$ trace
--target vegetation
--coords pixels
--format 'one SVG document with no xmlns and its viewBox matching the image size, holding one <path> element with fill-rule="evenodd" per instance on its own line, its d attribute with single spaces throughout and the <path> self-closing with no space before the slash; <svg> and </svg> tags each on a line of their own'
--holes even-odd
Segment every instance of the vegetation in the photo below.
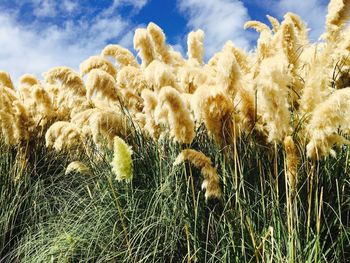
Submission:
<svg viewBox="0 0 350 263">
<path fill-rule="evenodd" d="M 80 65 L 80 74 L 67 67 L 56 67 L 44 74 L 44 81 L 25 74 L 16 89 L 8 73 L 0 73 L 0 262 L 346 262 L 350 260 L 350 208 L 349 141 L 350 83 L 348 54 L 350 50 L 348 16 L 350 1 L 332 0 L 329 5 L 323 42 L 309 43 L 306 26 L 295 14 L 287 13 L 281 23 L 268 15 L 272 28 L 260 22 L 250 20 L 244 27 L 255 28 L 260 34 L 256 51 L 248 53 L 229 42 L 205 64 L 203 60 L 203 32 L 199 30 L 188 34 L 188 59 L 167 46 L 163 31 L 153 23 L 136 30 L 133 42 L 142 63 L 129 51 L 118 45 L 109 45 L 97 56 L 92 56 Z M 107 57 L 114 57 L 117 65 L 113 64 Z"/>
</svg>

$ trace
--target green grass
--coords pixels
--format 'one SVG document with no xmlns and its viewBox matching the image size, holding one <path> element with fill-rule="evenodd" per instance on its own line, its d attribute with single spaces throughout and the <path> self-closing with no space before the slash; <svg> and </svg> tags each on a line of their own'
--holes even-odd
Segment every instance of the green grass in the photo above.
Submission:
<svg viewBox="0 0 350 263">
<path fill-rule="evenodd" d="M 198 170 L 187 164 L 174 167 L 173 162 L 183 147 L 166 140 L 157 143 L 135 132 L 127 141 L 133 148 L 134 179 L 131 184 L 116 181 L 109 165 L 112 153 L 101 156 L 96 153 L 92 158 L 82 154 L 78 157 L 54 153 L 45 149 L 41 143 L 37 143 L 27 155 L 29 159 L 25 165 L 21 160 L 19 150 L 0 147 L 0 262 L 200 262 L 350 262 L 350 196 L 349 151 L 347 147 L 339 149 L 337 158 L 326 158 L 318 162 L 310 162 L 302 151 L 303 159 L 299 169 L 299 182 L 296 193 L 290 193 L 285 181 L 284 154 L 281 146 L 261 145 L 250 137 L 237 140 L 232 146 L 221 149 L 206 136 L 201 128 L 191 147 L 207 154 L 216 166 L 222 182 L 223 199 L 206 201 L 200 187 L 202 180 Z M 64 175 L 65 169 L 69 162 L 77 159 L 82 160 L 93 171 L 91 176 L 76 174 Z"/>
</svg>

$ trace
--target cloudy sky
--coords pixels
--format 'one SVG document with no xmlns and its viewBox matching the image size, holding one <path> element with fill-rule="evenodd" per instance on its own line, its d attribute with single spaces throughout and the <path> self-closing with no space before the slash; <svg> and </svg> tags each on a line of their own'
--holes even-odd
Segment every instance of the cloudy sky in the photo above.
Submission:
<svg viewBox="0 0 350 263">
<path fill-rule="evenodd" d="M 41 73 L 57 65 L 64 65 L 77 69 L 81 61 L 92 55 L 100 53 L 104 46 L 111 43 L 118 43 L 132 50 L 132 43 L 133 33 L 136 28 L 145 26 L 150 22 L 154 22 L 164 29 L 168 43 L 186 55 L 186 34 L 192 30 L 200 28 L 204 30 L 206 34 L 205 41 L 207 58 L 222 47 L 227 40 L 232 40 L 235 44 L 248 50 L 253 49 L 257 36 L 256 32 L 243 30 L 243 24 L 249 20 L 259 20 L 267 23 L 266 13 L 281 19 L 286 11 L 291 11 L 297 13 L 306 21 L 310 30 L 311 39 L 317 40 L 323 30 L 328 0 L 187 0 L 39 0 L 0 0 L 0 69 L 9 72 L 15 83 L 22 74 L 31 73 L 41 78 Z"/>
</svg>

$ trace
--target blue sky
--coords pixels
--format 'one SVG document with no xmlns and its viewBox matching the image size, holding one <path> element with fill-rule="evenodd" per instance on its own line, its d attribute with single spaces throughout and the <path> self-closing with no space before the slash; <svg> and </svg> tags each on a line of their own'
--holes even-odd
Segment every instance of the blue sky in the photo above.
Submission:
<svg viewBox="0 0 350 263">
<path fill-rule="evenodd" d="M 251 30 L 243 31 L 243 24 L 249 20 L 259 20 L 267 23 L 266 14 L 274 16 L 280 20 L 287 11 L 293 11 L 302 17 L 307 23 L 310 30 L 311 39 L 317 40 L 323 31 L 328 1 L 323 0 L 178 0 L 62 0 L 0 0 L 0 70 L 5 70 L 11 74 L 15 82 L 23 73 L 31 73 L 40 78 L 42 73 L 57 65 L 64 65 L 77 69 L 81 61 L 92 55 L 100 53 L 104 46 L 111 43 L 120 44 L 132 50 L 133 31 L 139 27 L 144 27 L 150 22 L 154 22 L 164 29 L 169 44 L 186 55 L 186 36 L 190 31 L 200 28 L 205 31 L 206 59 L 219 50 L 227 40 L 232 40 L 236 45 L 249 50 L 253 49 L 258 35 Z"/>
</svg>

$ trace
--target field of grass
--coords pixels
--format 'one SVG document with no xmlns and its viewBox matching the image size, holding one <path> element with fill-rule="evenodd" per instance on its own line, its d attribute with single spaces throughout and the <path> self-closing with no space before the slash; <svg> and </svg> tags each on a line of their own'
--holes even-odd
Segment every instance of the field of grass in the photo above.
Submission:
<svg viewBox="0 0 350 263">
<path fill-rule="evenodd" d="M 137 57 L 130 51 L 118 45 L 108 45 L 100 53 L 81 63 L 79 73 L 63 65 L 50 69 L 41 80 L 30 74 L 22 76 L 17 87 L 6 72 L 0 71 L 0 262 L 126 262 L 334 262 L 350 262 L 350 140 L 350 30 L 349 21 L 350 0 L 330 0 L 326 21 L 326 31 L 321 41 L 310 43 L 306 26 L 297 14 L 287 13 L 281 22 L 268 15 L 271 26 L 257 21 L 246 22 L 245 28 L 252 28 L 260 33 L 256 49 L 250 52 L 238 48 L 230 41 L 208 61 L 204 61 L 204 32 L 200 30 L 189 33 L 187 58 L 167 45 L 164 31 L 153 23 L 136 30 L 134 40 Z"/>
<path fill-rule="evenodd" d="M 299 169 L 300 183 L 295 192 L 290 192 L 286 182 L 283 151 L 278 145 L 272 150 L 248 138 L 240 139 L 231 147 L 220 149 L 203 133 L 199 131 L 194 143 L 198 148 L 214 157 L 222 184 L 222 199 L 205 201 L 199 182 L 199 171 L 189 165 L 174 167 L 173 162 L 180 150 L 180 146 L 165 140 L 157 143 L 136 133 L 130 143 L 134 149 L 134 180 L 129 184 L 116 182 L 109 164 L 111 152 L 104 159 L 81 156 L 91 170 L 91 175 L 73 174 L 64 175 L 69 159 L 66 154 L 59 155 L 46 149 L 42 144 L 32 146 L 30 158 L 26 164 L 21 163 L 18 150 L 10 150 L 5 146 L 1 146 L 1 197 L 0 201 L 1 221 L 0 253 L 2 262 L 246 262 L 346 262 L 350 256 L 350 196 L 349 151 L 347 146 L 340 150 L 338 157 L 315 162 L 305 160 Z"/>
</svg>

